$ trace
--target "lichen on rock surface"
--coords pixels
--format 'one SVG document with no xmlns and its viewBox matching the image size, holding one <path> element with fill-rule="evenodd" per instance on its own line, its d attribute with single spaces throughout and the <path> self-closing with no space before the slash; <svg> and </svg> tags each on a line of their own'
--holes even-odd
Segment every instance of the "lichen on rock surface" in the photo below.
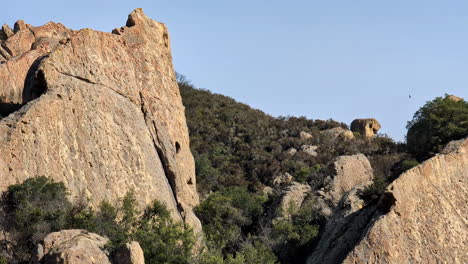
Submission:
<svg viewBox="0 0 468 264">
<path fill-rule="evenodd" d="M 65 183 L 74 200 L 89 199 L 90 204 L 96 206 L 103 200 L 116 202 L 130 191 L 135 191 L 138 205 L 141 209 L 156 199 L 166 204 L 175 219 L 183 219 L 198 231 L 202 228 L 191 209 L 199 203 L 196 185 L 194 162 L 189 146 L 189 139 L 184 111 L 173 67 L 168 32 L 165 25 L 148 18 L 141 9 L 136 9 L 129 16 L 126 26 L 107 33 L 86 29 L 74 31 L 52 22 L 40 27 L 20 24 L 13 35 L 2 41 L 2 47 L 9 47 L 9 57 L 0 66 L 0 105 L 24 105 L 21 109 L 0 120 L 0 192 L 12 185 L 31 177 L 46 176 Z"/>
</svg>

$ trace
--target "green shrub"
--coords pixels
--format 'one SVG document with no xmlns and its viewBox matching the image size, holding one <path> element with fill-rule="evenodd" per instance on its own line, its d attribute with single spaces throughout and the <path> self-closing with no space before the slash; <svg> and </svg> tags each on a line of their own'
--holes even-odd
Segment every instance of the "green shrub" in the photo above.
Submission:
<svg viewBox="0 0 468 264">
<path fill-rule="evenodd" d="M 7 259 L 4 257 L 0 257 L 0 264 L 8 264 Z"/>
<path fill-rule="evenodd" d="M 185 228 L 182 223 L 173 222 L 171 215 L 164 205 L 156 201 L 141 214 L 137 209 L 135 196 L 133 192 L 129 192 L 116 207 L 105 201 L 102 202 L 97 212 L 83 204 L 74 206 L 67 200 L 67 190 L 63 183 L 57 183 L 45 177 L 30 178 L 23 183 L 10 186 L 2 198 L 2 214 L 6 216 L 3 226 L 9 233 L 13 235 L 13 239 L 16 243 L 14 250 L 18 262 L 27 262 L 31 257 L 31 253 L 35 247 L 47 234 L 64 229 L 84 229 L 108 237 L 110 241 L 108 249 L 112 250 L 130 241 L 135 240 L 139 242 L 144 252 L 146 263 L 169 263 L 174 264 L 193 263 L 192 252 L 195 240 L 193 232 L 190 228 Z"/>
<path fill-rule="evenodd" d="M 313 200 L 307 199 L 303 204 L 297 213 L 293 214 L 291 219 L 287 218 L 282 218 L 277 221 L 273 223 L 273 238 L 277 240 L 277 243 L 282 244 L 293 244 L 300 247 L 304 245 L 315 238 L 318 234 L 320 226 L 320 219 L 319 215 L 315 212 L 313 204 Z"/>
<path fill-rule="evenodd" d="M 46 177 L 37 177 L 28 179 L 24 183 L 9 186 L 2 199 L 2 205 L 6 218 L 4 223 L 6 230 L 12 234 L 14 239 L 17 243 L 15 248 L 15 252 L 21 260 L 25 260 L 29 259 L 30 255 L 36 244 L 43 239 L 44 236 L 51 232 L 57 231 L 67 227 L 67 213 L 71 210 L 72 206 L 67 199 L 68 193 L 63 183 L 57 183 Z"/>
<path fill-rule="evenodd" d="M 468 136 L 468 102 L 463 100 L 456 102 L 450 99 L 446 96 L 445 98 L 437 97 L 432 101 L 428 102 L 415 113 L 413 119 L 407 123 L 407 127 L 408 131 L 407 136 L 407 142 L 408 150 L 417 157 L 420 161 L 428 158 L 440 151 L 442 147 L 451 141 L 463 138 Z"/>
<path fill-rule="evenodd" d="M 195 212 L 203 224 L 208 243 L 211 243 L 223 250 L 228 246 L 232 247 L 235 246 L 236 242 L 240 242 L 243 235 L 242 229 L 246 229 L 250 226 L 257 222 L 258 218 L 263 212 L 263 205 L 266 201 L 264 196 L 252 194 L 242 187 L 229 187 L 212 194 L 195 209 Z"/>
<path fill-rule="evenodd" d="M 377 200 L 385 190 L 388 184 L 388 183 L 385 178 L 377 176 L 376 178 L 375 176 L 373 183 L 370 185 L 366 187 L 359 193 L 359 197 L 368 203 L 370 203 Z"/>
<path fill-rule="evenodd" d="M 419 162 L 414 159 L 406 159 L 404 160 L 403 161 L 401 167 L 402 172 L 406 171 L 410 169 L 419 165 Z"/>
<path fill-rule="evenodd" d="M 186 229 L 182 223 L 174 223 L 169 212 L 164 205 L 159 202 L 155 201 L 152 206 L 148 207 L 145 211 L 142 218 L 138 221 L 133 238 L 139 242 L 144 252 L 146 263 L 161 263 L 188 264 L 193 263 L 192 251 L 195 241 L 195 237 L 192 229 Z"/>
<path fill-rule="evenodd" d="M 240 248 L 236 253 L 232 254 L 228 254 L 225 258 L 220 250 L 213 250 L 203 253 L 200 259 L 199 264 L 274 264 L 278 263 L 277 257 L 275 255 L 272 250 L 263 243 L 259 241 L 249 241 L 242 244 Z"/>
<path fill-rule="evenodd" d="M 318 236 L 320 228 L 324 221 L 322 216 L 315 210 L 313 199 L 306 199 L 299 210 L 289 218 L 282 218 L 278 219 L 273 222 L 271 237 L 275 244 L 275 251 L 281 259 L 283 263 L 296 263 L 305 262 L 305 259 L 312 249 L 311 246 Z"/>
</svg>

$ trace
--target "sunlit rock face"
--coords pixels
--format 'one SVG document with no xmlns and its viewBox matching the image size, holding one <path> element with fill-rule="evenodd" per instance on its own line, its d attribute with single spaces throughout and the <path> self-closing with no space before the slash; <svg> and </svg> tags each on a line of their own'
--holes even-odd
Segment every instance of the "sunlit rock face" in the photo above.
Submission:
<svg viewBox="0 0 468 264">
<path fill-rule="evenodd" d="M 398 177 L 393 183 L 389 185 L 378 203 L 358 210 L 353 210 L 352 214 L 344 214 L 338 209 L 328 225 L 314 252 L 309 258 L 307 263 L 460 263 L 468 263 L 468 257 L 466 253 L 468 232 L 467 226 L 468 204 L 468 189 L 467 185 L 468 175 L 468 139 L 450 142 L 442 153 L 407 171 Z"/>
<path fill-rule="evenodd" d="M 1 116 L 8 116 L 0 120 L 0 191 L 4 191 L 9 185 L 21 182 L 30 177 L 45 176 L 64 182 L 69 189 L 73 200 L 88 200 L 94 207 L 104 200 L 116 202 L 130 191 L 135 191 L 140 209 L 156 199 L 166 204 L 176 219 L 184 220 L 197 230 L 202 227 L 191 209 L 199 203 L 196 185 L 194 162 L 189 146 L 189 137 L 182 103 L 173 68 L 168 32 L 165 25 L 148 18 L 141 9 L 136 9 L 129 16 L 126 26 L 116 29 L 110 34 L 87 29 L 74 31 L 52 22 L 40 27 L 34 27 L 18 21 L 13 32 L 3 29 L 0 33 L 0 104 Z"/>
</svg>

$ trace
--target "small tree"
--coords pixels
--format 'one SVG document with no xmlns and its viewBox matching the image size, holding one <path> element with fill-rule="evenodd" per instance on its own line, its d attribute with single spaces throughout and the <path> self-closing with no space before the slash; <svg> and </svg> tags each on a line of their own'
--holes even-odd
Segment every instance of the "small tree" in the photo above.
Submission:
<svg viewBox="0 0 468 264">
<path fill-rule="evenodd" d="M 407 123 L 407 127 L 408 131 L 407 136 L 407 140 L 408 150 L 417 157 L 420 161 L 428 158 L 440 151 L 442 147 L 450 141 L 460 139 L 468 136 L 468 104 L 465 100 L 455 101 L 447 96 L 445 98 L 437 97 L 432 101 L 428 102 L 415 113 L 413 119 Z"/>
</svg>

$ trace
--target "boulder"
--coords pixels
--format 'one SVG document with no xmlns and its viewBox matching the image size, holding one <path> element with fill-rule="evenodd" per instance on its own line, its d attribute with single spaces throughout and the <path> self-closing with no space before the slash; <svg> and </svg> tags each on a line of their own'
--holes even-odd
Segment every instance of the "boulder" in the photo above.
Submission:
<svg viewBox="0 0 468 264">
<path fill-rule="evenodd" d="M 115 251 L 112 257 L 113 261 L 113 264 L 144 264 L 145 262 L 143 251 L 139 243 L 135 241 L 133 241 L 126 244 L 120 248 Z"/>
<path fill-rule="evenodd" d="M 311 191 L 311 187 L 309 185 L 296 182 L 292 182 L 292 184 L 287 187 L 284 191 L 278 209 L 278 218 L 289 218 L 297 212 L 300 208 L 303 202 L 307 195 Z"/>
<path fill-rule="evenodd" d="M 106 244 L 109 240 L 96 234 L 81 230 L 63 230 L 63 231 L 51 233 L 44 238 L 43 245 L 43 257 L 39 259 L 40 263 L 49 264 L 109 264 L 111 263 L 107 254 L 104 249 Z"/>
<path fill-rule="evenodd" d="M 16 33 L 22 30 L 27 30 L 29 25 L 26 24 L 24 20 L 17 20 L 19 21 L 15 22 L 14 27 L 14 32 Z"/>
<path fill-rule="evenodd" d="M 315 151 L 318 149 L 318 146 L 308 145 L 302 145 L 300 151 L 302 153 L 304 153 L 313 157 L 315 157 L 319 154 Z"/>
<path fill-rule="evenodd" d="M 329 140 L 333 142 L 340 140 L 348 141 L 354 139 L 354 135 L 352 131 L 340 127 L 336 127 L 334 128 L 321 131 L 321 135 L 325 137 Z"/>
<path fill-rule="evenodd" d="M 0 96 L 2 103 L 23 106 L 0 121 L 0 191 L 4 191 L 9 185 L 21 182 L 28 178 L 44 175 L 65 184 L 73 201 L 87 199 L 94 208 L 104 200 L 115 204 L 131 190 L 137 193 L 137 205 L 141 210 L 156 199 L 165 204 L 176 221 L 184 220 L 197 231 L 201 230 L 200 222 L 191 210 L 199 201 L 196 186 L 194 161 L 189 146 L 189 139 L 184 110 L 172 63 L 169 35 L 166 26 L 147 17 L 140 8 L 129 14 L 127 26 L 114 30 L 114 34 L 85 29 L 78 31 L 67 30 L 62 24 L 49 23 L 41 27 L 18 26 L 19 31 L 5 42 L 14 52 L 14 57 L 0 65 Z"/>
<path fill-rule="evenodd" d="M 461 101 L 465 100 L 463 98 L 452 95 L 447 95 L 446 98 L 455 102 Z"/>
<path fill-rule="evenodd" d="M 287 150 L 286 153 L 286 154 L 290 156 L 294 156 L 297 152 L 297 149 L 293 148 L 291 148 Z"/>
<path fill-rule="evenodd" d="M 341 156 L 336 159 L 333 164 L 335 174 L 333 178 L 330 182 L 327 187 L 327 191 L 330 198 L 331 203 L 336 206 L 343 196 L 350 191 L 355 187 L 362 184 L 373 180 L 373 170 L 368 159 L 362 154 L 356 154 L 358 155 L 345 156 Z"/>
<path fill-rule="evenodd" d="M 290 184 L 294 180 L 293 176 L 286 172 L 285 173 L 281 173 L 273 177 L 272 184 L 272 185 L 277 186 L 285 184 Z"/>
<path fill-rule="evenodd" d="M 351 126 L 351 131 L 360 133 L 362 135 L 368 138 L 374 136 L 378 131 L 381 127 L 381 126 L 377 120 L 373 118 L 368 118 L 364 119 L 356 119 L 352 121 Z"/>
<path fill-rule="evenodd" d="M 266 186 L 262 189 L 262 193 L 267 197 L 270 196 L 274 193 L 274 189 L 272 187 Z"/>
<path fill-rule="evenodd" d="M 5 40 L 13 36 L 14 34 L 13 30 L 11 29 L 9 25 L 5 24 L 4 24 L 1 29 L 3 33 L 5 38 L 4 40 Z"/>
<path fill-rule="evenodd" d="M 313 136 L 311 134 L 304 131 L 301 131 L 300 134 L 300 139 L 303 140 L 307 140 L 313 138 Z"/>
<path fill-rule="evenodd" d="M 29 29 L 25 29 L 17 32 L 11 37 L 6 40 L 2 45 L 6 51 L 8 51 L 9 54 L 13 56 L 18 56 L 30 50 L 32 46 L 35 41 L 35 38 L 33 34 Z"/>
</svg>

